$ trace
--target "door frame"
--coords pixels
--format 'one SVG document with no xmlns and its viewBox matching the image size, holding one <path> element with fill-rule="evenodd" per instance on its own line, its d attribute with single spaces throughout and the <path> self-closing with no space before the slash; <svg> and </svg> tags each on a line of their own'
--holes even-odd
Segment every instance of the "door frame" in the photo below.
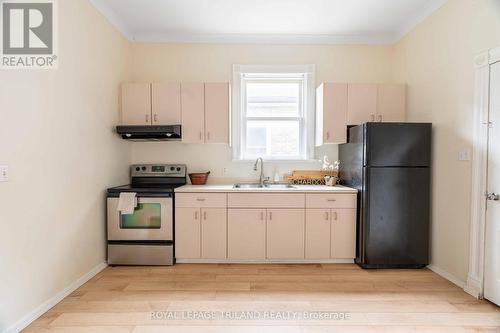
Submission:
<svg viewBox="0 0 500 333">
<path fill-rule="evenodd" d="M 500 62 L 500 47 L 489 50 L 477 55 L 474 59 L 475 82 L 474 101 L 474 107 L 473 111 L 474 119 L 473 124 L 474 128 L 473 141 L 472 168 L 471 203 L 470 241 L 469 256 L 469 270 L 466 285 L 463 290 L 477 298 L 483 298 L 484 284 L 485 242 L 486 210 L 486 201 L 485 194 L 487 190 L 488 139 L 489 129 L 490 79 L 490 66 L 495 63 Z"/>
</svg>

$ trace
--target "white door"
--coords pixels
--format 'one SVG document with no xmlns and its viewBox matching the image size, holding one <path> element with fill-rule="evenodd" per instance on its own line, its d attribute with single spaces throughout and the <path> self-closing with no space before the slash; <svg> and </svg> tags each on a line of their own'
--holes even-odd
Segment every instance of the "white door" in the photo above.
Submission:
<svg viewBox="0 0 500 333">
<path fill-rule="evenodd" d="M 304 259 L 304 245 L 305 223 L 305 209 L 267 209 L 267 259 Z"/>
<path fill-rule="evenodd" d="M 265 259 L 266 251 L 266 209 L 228 209 L 228 259 L 257 260 L 261 260 Z"/>
<path fill-rule="evenodd" d="M 500 202 L 497 197 L 500 192 L 500 88 L 500 62 L 491 66 L 490 87 L 490 109 L 489 120 L 492 124 L 489 130 L 488 163 L 488 176 L 487 191 L 490 195 L 487 201 L 486 220 L 486 233 L 485 266 L 484 297 L 500 306 Z"/>
</svg>

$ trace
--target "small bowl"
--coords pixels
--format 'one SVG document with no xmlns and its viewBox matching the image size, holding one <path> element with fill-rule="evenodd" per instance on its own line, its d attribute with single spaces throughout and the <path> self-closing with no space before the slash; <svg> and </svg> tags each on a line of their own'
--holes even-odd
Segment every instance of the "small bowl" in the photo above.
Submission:
<svg viewBox="0 0 500 333">
<path fill-rule="evenodd" d="M 210 171 L 202 173 L 190 173 L 189 176 L 192 185 L 205 185 L 207 181 Z"/>
</svg>

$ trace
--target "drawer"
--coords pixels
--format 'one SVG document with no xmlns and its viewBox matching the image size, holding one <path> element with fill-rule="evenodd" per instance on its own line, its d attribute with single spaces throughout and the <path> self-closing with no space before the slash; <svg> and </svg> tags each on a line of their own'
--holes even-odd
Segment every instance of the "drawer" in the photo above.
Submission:
<svg viewBox="0 0 500 333">
<path fill-rule="evenodd" d="M 282 193 L 278 194 L 264 193 L 228 193 L 228 207 L 237 208 L 305 208 L 305 194 L 293 193 Z"/>
<path fill-rule="evenodd" d="M 306 194 L 306 207 L 309 208 L 356 208 L 357 199 L 356 201 L 357 194 Z"/>
<path fill-rule="evenodd" d="M 202 207 L 225 208 L 226 206 L 227 197 L 226 193 L 175 193 L 175 207 Z"/>
</svg>

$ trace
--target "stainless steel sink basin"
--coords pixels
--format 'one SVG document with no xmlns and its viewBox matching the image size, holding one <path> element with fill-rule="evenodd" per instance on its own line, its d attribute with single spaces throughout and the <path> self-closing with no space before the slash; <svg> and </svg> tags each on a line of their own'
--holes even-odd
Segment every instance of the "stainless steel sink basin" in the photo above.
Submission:
<svg viewBox="0 0 500 333">
<path fill-rule="evenodd" d="M 295 187 L 289 184 L 265 184 L 264 187 L 269 188 L 277 188 L 290 189 L 295 188 Z"/>
<path fill-rule="evenodd" d="M 248 189 L 257 188 L 271 188 L 286 189 L 290 189 L 295 188 L 295 187 L 289 184 L 266 184 L 262 185 L 258 183 L 237 183 L 239 184 L 234 184 L 234 188 Z"/>
<path fill-rule="evenodd" d="M 256 183 L 237 183 L 239 184 L 234 184 L 233 188 L 243 188 L 241 189 L 248 188 L 263 188 L 264 186 L 260 184 Z"/>
</svg>

